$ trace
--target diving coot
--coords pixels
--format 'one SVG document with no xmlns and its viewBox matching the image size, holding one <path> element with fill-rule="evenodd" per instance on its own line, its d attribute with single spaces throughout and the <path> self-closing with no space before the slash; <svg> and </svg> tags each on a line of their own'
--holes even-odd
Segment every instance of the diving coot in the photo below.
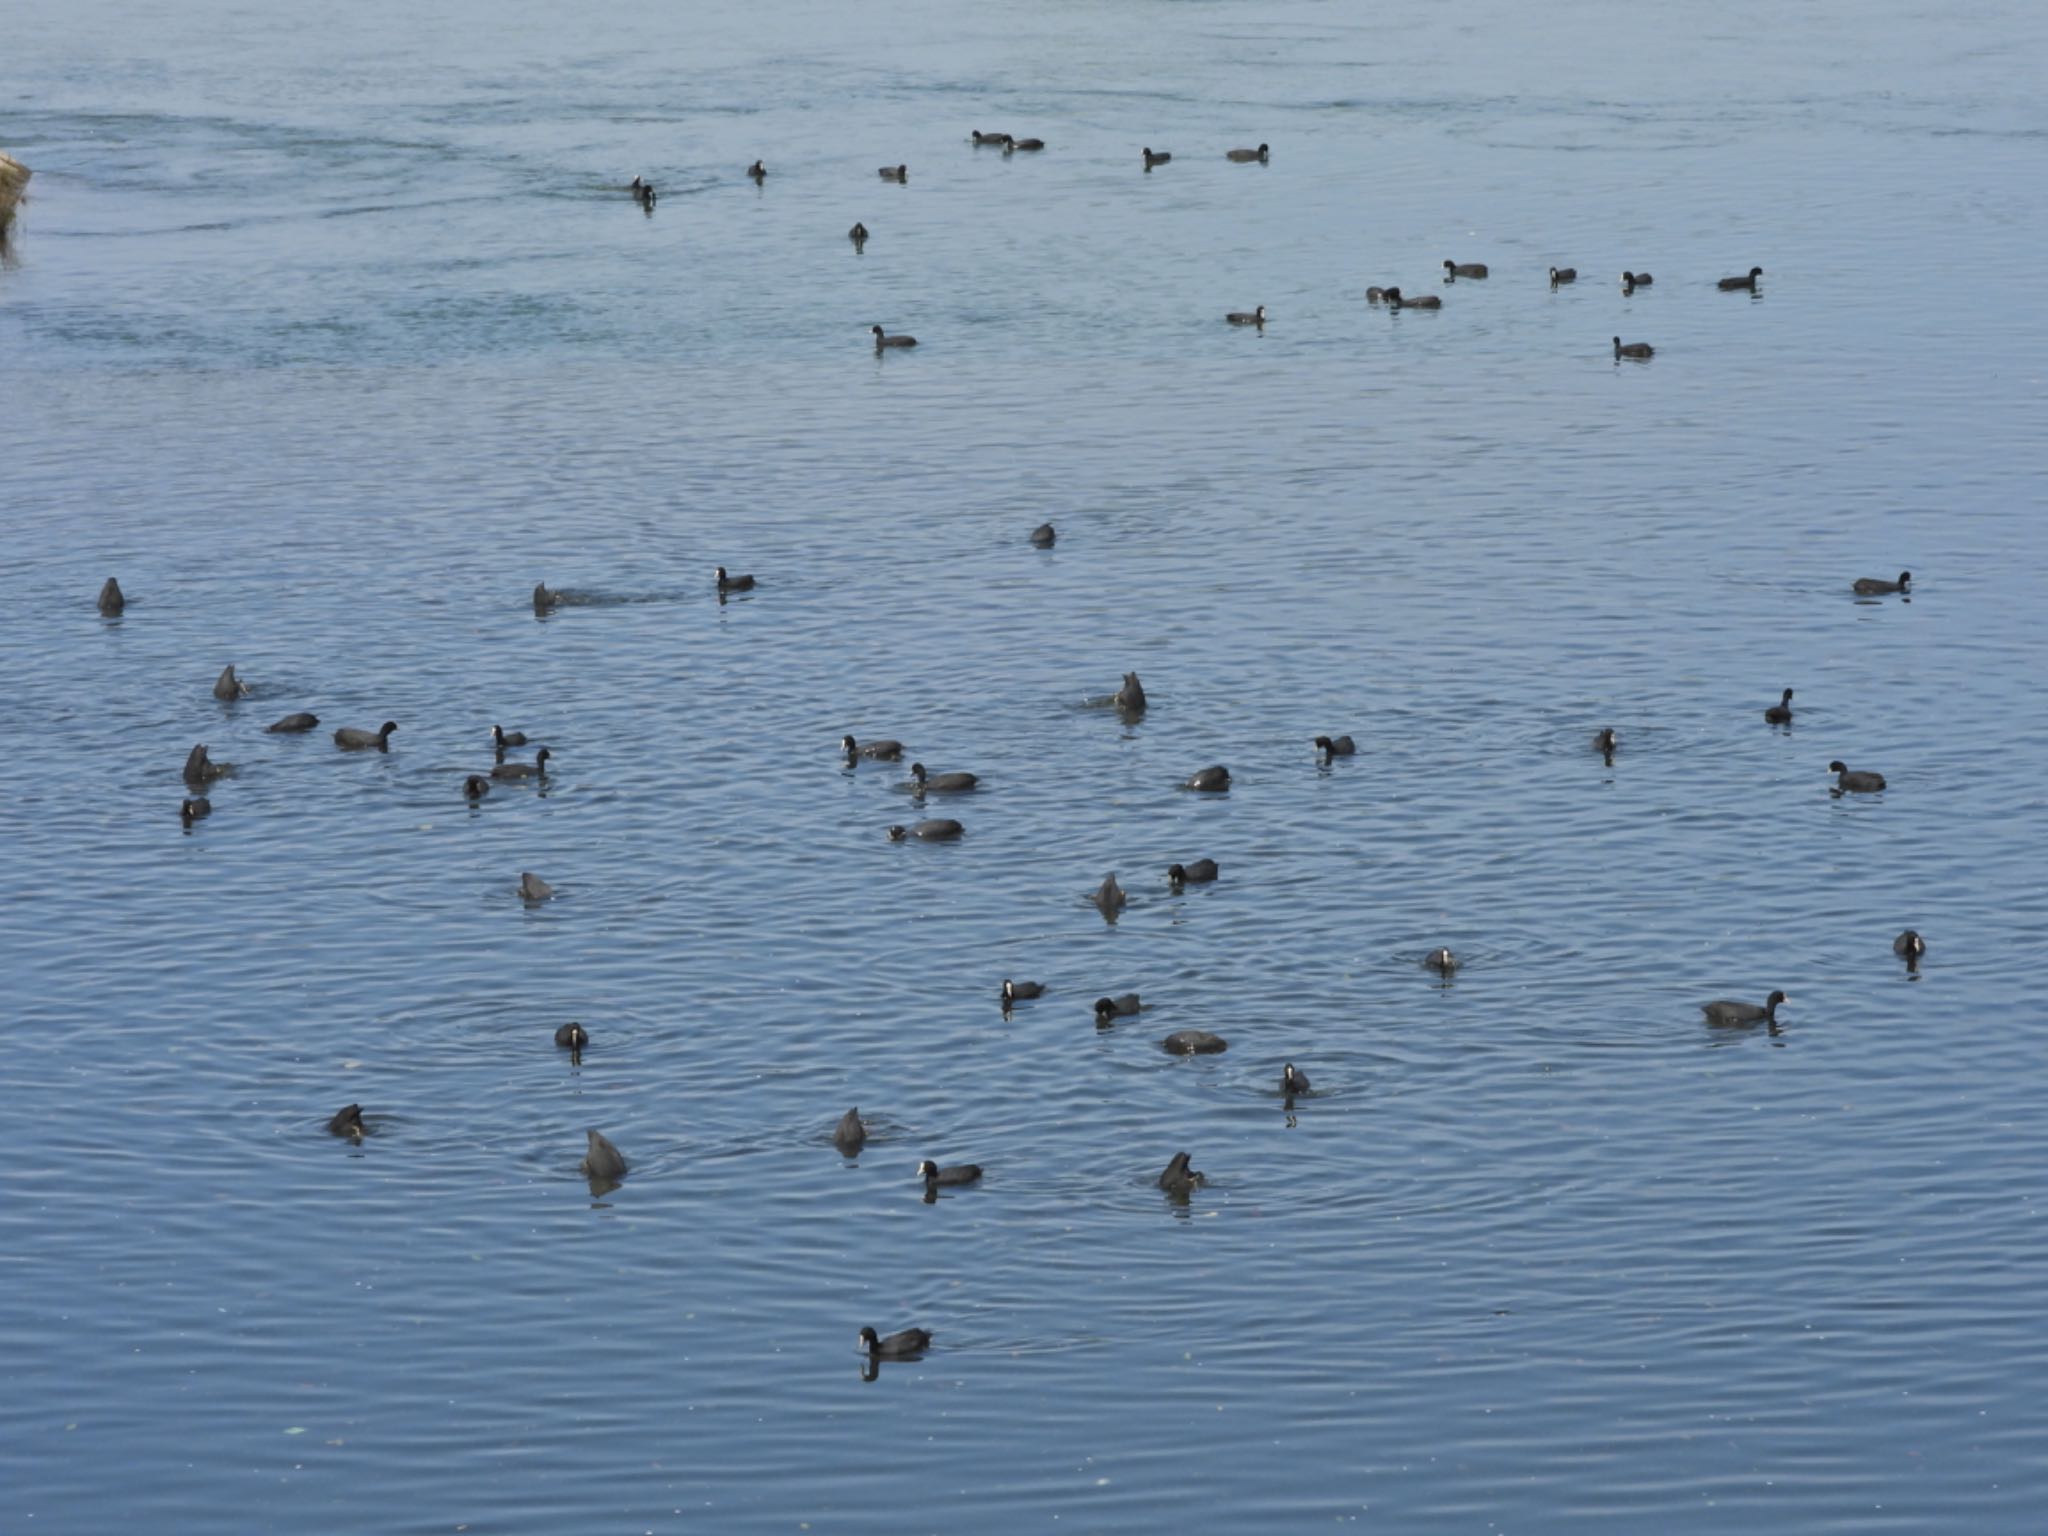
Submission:
<svg viewBox="0 0 2048 1536">
<path fill-rule="evenodd" d="M 853 1156 L 861 1150 L 867 1136 L 866 1127 L 856 1107 L 848 1110 L 836 1124 L 833 1136 L 834 1143 L 844 1155 Z"/>
<path fill-rule="evenodd" d="M 587 1130 L 587 1152 L 579 1164 L 579 1170 L 593 1181 L 621 1179 L 629 1170 L 627 1161 L 616 1146 L 601 1133 L 595 1130 Z"/>
<path fill-rule="evenodd" d="M 1110 872 L 1090 899 L 1106 917 L 1112 917 L 1127 904 L 1127 895 L 1118 883 L 1114 872 Z"/>
<path fill-rule="evenodd" d="M 1206 1183 L 1206 1174 L 1190 1169 L 1190 1153 L 1182 1151 L 1175 1154 L 1157 1180 L 1157 1186 L 1170 1194 L 1184 1195 Z"/>
</svg>

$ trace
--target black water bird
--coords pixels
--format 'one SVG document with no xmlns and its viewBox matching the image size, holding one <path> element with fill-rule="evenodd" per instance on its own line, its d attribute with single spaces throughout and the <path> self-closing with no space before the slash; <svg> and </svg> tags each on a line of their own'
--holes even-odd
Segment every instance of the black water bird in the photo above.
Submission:
<svg viewBox="0 0 2048 1536">
<path fill-rule="evenodd" d="M 873 1360 L 893 1359 L 898 1360 L 915 1358 L 929 1348 L 933 1337 L 931 1331 L 920 1328 L 910 1328 L 885 1336 L 879 1336 L 874 1328 L 864 1326 L 859 1331 L 859 1341 L 862 1349 Z"/>
<path fill-rule="evenodd" d="M 1091 900 L 1104 915 L 1111 918 L 1127 905 L 1127 895 L 1117 881 L 1115 873 L 1111 871 L 1091 896 Z"/>
<path fill-rule="evenodd" d="M 236 770 L 232 763 L 219 763 L 212 760 L 207 745 L 199 744 L 191 749 L 182 771 L 183 780 L 188 784 L 198 786 L 211 783 L 234 774 Z"/>
<path fill-rule="evenodd" d="M 542 779 L 546 777 L 547 765 L 553 754 L 550 748 L 543 746 L 537 752 L 532 762 L 504 762 L 494 765 L 490 771 L 490 778 L 502 781 L 515 781 L 529 779 Z"/>
<path fill-rule="evenodd" d="M 1158 1187 L 1170 1194 L 1183 1196 L 1206 1183 L 1206 1174 L 1190 1168 L 1190 1154 L 1184 1151 L 1176 1152 L 1156 1182 Z"/>
<path fill-rule="evenodd" d="M 1836 792 L 1872 793 L 1884 790 L 1887 782 L 1882 774 L 1870 771 L 1850 770 L 1839 759 L 1829 763 L 1829 771 L 1837 775 Z"/>
<path fill-rule="evenodd" d="M 913 793 L 921 797 L 928 793 L 965 793 L 973 790 L 978 782 L 977 776 L 970 772 L 958 771 L 930 774 L 921 762 L 913 762 L 910 770 L 913 783 Z"/>
<path fill-rule="evenodd" d="M 1141 1009 L 1140 995 L 1136 993 L 1127 993 L 1113 998 L 1105 996 L 1097 999 L 1093 1006 L 1095 1021 L 1099 1027 L 1104 1027 L 1116 1018 L 1135 1016 Z"/>
<path fill-rule="evenodd" d="M 932 818 L 919 821 L 910 826 L 894 825 L 888 828 L 888 836 L 891 841 L 901 842 L 910 839 L 929 841 L 957 840 L 964 834 L 964 827 L 959 821 L 948 818 Z"/>
<path fill-rule="evenodd" d="M 389 736 L 399 728 L 396 722 L 386 721 L 378 730 L 372 731 L 349 727 L 337 728 L 333 734 L 333 739 L 337 747 L 346 751 L 374 750 L 387 753 Z"/>
<path fill-rule="evenodd" d="M 836 1124 L 833 1134 L 833 1142 L 845 1156 L 854 1156 L 861 1150 L 867 1137 L 867 1128 L 856 1107 L 848 1110 Z"/>
<path fill-rule="evenodd" d="M 620 1180 L 630 1170 L 627 1161 L 616 1146 L 600 1132 L 593 1129 L 587 1131 L 587 1149 L 578 1169 L 593 1182 Z"/>
<path fill-rule="evenodd" d="M 1709 1025 L 1724 1026 L 1740 1026 L 1762 1022 L 1776 1025 L 1775 1013 L 1779 1005 L 1789 999 L 1783 991 L 1773 991 L 1763 1006 L 1736 1000 L 1716 1000 L 1699 1005 Z"/>
</svg>

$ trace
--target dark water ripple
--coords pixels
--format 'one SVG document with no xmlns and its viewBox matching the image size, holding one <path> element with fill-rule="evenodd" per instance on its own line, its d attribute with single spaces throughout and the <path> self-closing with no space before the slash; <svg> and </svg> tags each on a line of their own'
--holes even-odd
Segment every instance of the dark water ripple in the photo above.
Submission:
<svg viewBox="0 0 2048 1536">
<path fill-rule="evenodd" d="M 605 25 L 381 9 L 156 18 L 120 1 L 29 4 L 4 141 L 39 171 L 1 286 L 9 572 L 0 942 L 12 1025 L 0 1182 L 1 1482 L 24 1530 L 380 1525 L 395 1529 L 955 1530 L 971 1524 L 1258 1529 L 1315 1520 L 1434 1530 L 2024 1530 L 2043 1497 L 2037 1039 L 2048 919 L 2040 876 L 2048 702 L 2027 660 L 2044 594 L 2036 277 L 2039 17 L 1994 5 L 1974 31 L 1926 10 L 1338 17 L 1147 4 L 1076 12 L 803 9 L 776 31 L 637 6 Z M 957 846 L 891 846 L 883 829 L 918 815 L 900 766 L 838 762 L 846 731 L 982 776 Z M 549 780 L 462 801 L 495 719 L 555 748 Z M 854 1330 L 917 1322 L 938 1347 L 863 1383 Z M 178 767 L 197 740 L 239 768 L 186 833 Z M 1699 1002 L 1788 991 L 1781 1031 L 1708 1029 Z M 576 1166 L 592 1126 L 633 1160 L 622 1188 L 595 1196 Z M 921 1200 L 922 1157 L 984 1162 L 983 1184 Z M 401 722 L 390 755 L 336 752 L 331 727 Z M 1041 157 L 971 151 L 970 125 L 1042 133 Z M 1212 1182 L 1177 1206 L 1152 1181 L 1181 1147 Z M 1153 699 L 1140 722 L 1088 704 L 1134 668 Z M 1831 757 L 1886 773 L 1882 796 L 1831 798 Z M 1227 1035 L 1223 1056 L 1173 1059 L 1157 1041 L 1182 1027 Z M 1385 281 L 1446 297 L 1438 314 L 1366 307 Z M 1849 580 L 1914 569 L 1912 598 L 1855 599 Z M 1206 855 L 1223 879 L 1173 895 L 1166 865 Z M 1129 989 L 1147 1009 L 1099 1031 L 1090 1000 Z M 1113 926 L 1086 899 L 1110 869 L 1132 894 Z M 857 1103 L 872 1137 L 849 1161 L 829 1131 Z M 636 170 L 666 191 L 650 219 L 615 191 Z M 1175 788 L 1211 761 L 1233 768 L 1226 797 Z M 359 1147 L 322 1131 L 353 1100 L 372 1128 Z M 223 706 L 207 690 L 232 660 L 257 693 Z M 1916 976 L 1888 948 L 1910 924 L 1932 945 Z M 1311 737 L 1349 731 L 1360 755 L 1319 767 Z M 759 590 L 718 602 L 715 565 L 758 573 Z M 1441 285 L 1442 258 L 1491 262 L 1492 280 Z M 90 608 L 110 571 L 131 597 L 118 621 Z M 577 1064 L 550 1041 L 569 1017 L 593 1034 Z M 303 739 L 261 729 L 300 707 L 323 717 Z M 1266 139 L 1271 165 L 1228 166 L 1222 148 Z M 1418 963 L 1438 943 L 1466 962 L 1446 983 Z M 1316 1086 L 1289 1107 L 1276 1084 L 1292 1059 Z M 1003 976 L 1049 987 L 1004 1017 Z M 924 342 L 877 358 L 870 323 Z M 1761 295 L 1712 291 L 1758 260 Z M 1617 368 L 1616 331 L 1659 356 Z M 537 620 L 535 580 L 572 596 Z M 1263 302 L 1263 335 L 1220 323 Z"/>
</svg>

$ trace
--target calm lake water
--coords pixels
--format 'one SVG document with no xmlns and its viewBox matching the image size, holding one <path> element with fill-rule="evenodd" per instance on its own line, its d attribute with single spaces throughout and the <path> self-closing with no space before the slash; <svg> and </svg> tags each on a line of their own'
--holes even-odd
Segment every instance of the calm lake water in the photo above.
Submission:
<svg viewBox="0 0 2048 1536">
<path fill-rule="evenodd" d="M 6 1113 L 0 1120 L 0 1527 L 9 1532 L 1293 1530 L 1344 1522 L 1395 1532 L 2023 1531 L 2048 1499 L 2041 997 L 2048 991 L 2044 211 L 2048 13 L 2036 5 L 1274 5 L 274 6 L 23 0 L 10 10 L 0 143 L 38 171 L 0 279 L 4 502 Z M 980 776 L 958 845 L 891 845 L 884 828 L 917 815 L 899 765 L 841 766 L 847 731 Z M 549 780 L 463 803 L 495 720 L 553 746 Z M 178 768 L 197 741 L 240 768 L 188 834 Z M 859 1326 L 932 1328 L 932 1352 L 863 1380 Z M 1700 1001 L 1789 992 L 1778 1032 L 1706 1028 Z M 632 1161 L 624 1186 L 595 1199 L 576 1168 L 592 1126 Z M 984 1163 L 981 1185 L 922 1200 L 923 1157 Z M 1142 721 L 1086 704 L 1132 669 L 1152 695 Z M 1180 1148 L 1212 1182 L 1178 1206 L 1152 1180 Z M 389 755 L 338 753 L 328 730 L 399 721 Z M 1182 1027 L 1227 1035 L 1227 1054 L 1176 1060 L 1156 1043 Z M 1831 798 L 1830 759 L 1886 774 L 1883 795 Z M 1439 313 L 1368 307 L 1368 283 L 1443 295 Z M 1045 137 L 1037 156 L 972 148 L 971 128 Z M 1098 1032 L 1090 1000 L 1130 989 L 1146 1011 Z M 1172 895 L 1164 868 L 1205 855 L 1222 880 Z M 1114 926 L 1086 898 L 1112 868 L 1132 894 Z M 1906 568 L 1911 597 L 1855 598 L 1849 582 Z M 873 1134 L 849 1161 L 829 1131 L 857 1103 Z M 351 1100 L 373 1131 L 359 1147 L 322 1129 Z M 1227 796 L 1175 788 L 1212 761 L 1236 774 Z M 1309 739 L 1339 730 L 1359 755 L 1319 768 Z M 1439 943 L 1467 962 L 1448 986 L 1418 964 Z M 1890 949 L 1908 925 L 1931 946 L 1916 975 Z M 593 1036 L 576 1066 L 550 1040 L 574 1018 Z M 1315 1081 L 1290 1110 L 1276 1087 L 1287 1060 Z M 1442 260 L 1489 262 L 1491 278 L 1443 285 Z M 1005 1020 L 1004 976 L 1048 985 Z M 619 188 L 637 172 L 663 190 L 647 216 Z M 261 729 L 300 708 L 323 721 L 305 738 Z M 716 564 L 761 578 L 721 605 Z M 537 619 L 536 580 L 578 599 Z M 878 357 L 872 323 L 923 343 Z M 255 696 L 209 696 L 230 661 Z"/>
</svg>

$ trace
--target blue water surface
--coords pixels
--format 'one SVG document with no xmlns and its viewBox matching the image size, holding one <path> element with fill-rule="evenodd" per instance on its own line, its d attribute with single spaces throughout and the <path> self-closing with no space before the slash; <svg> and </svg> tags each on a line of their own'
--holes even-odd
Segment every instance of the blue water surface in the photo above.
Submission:
<svg viewBox="0 0 2048 1536">
<path fill-rule="evenodd" d="M 2043 374 L 2047 11 L 2027 5 L 1270 4 L 445 5 L 20 0 L 9 12 L 0 144 L 37 171 L 0 270 L 4 1054 L 0 1061 L 0 1528 L 9 1532 L 1284 1531 L 1343 1522 L 1400 1532 L 2025 1531 L 2048 1498 L 2041 1000 L 2048 983 Z M 464 802 L 496 721 L 552 746 L 550 774 Z M 860 1326 L 932 1328 L 932 1351 L 863 1380 Z M 238 768 L 187 832 L 179 768 L 195 741 Z M 1789 993 L 1776 1030 L 1708 1028 L 1701 1001 Z M 594 1127 L 631 1160 L 624 1186 L 595 1196 L 576 1167 Z M 907 761 L 980 775 L 974 794 L 919 810 Z M 922 1199 L 921 1158 L 985 1164 L 980 1185 Z M 903 740 L 905 764 L 841 764 L 845 733 Z M 959 843 L 892 845 L 887 826 L 955 814 Z M 1178 1149 L 1211 1180 L 1183 1205 L 1153 1186 Z M 391 719 L 389 754 L 338 752 L 329 731 Z M 1152 699 L 1141 720 L 1092 704 L 1135 669 Z M 1157 1042 L 1184 1027 L 1226 1035 L 1226 1054 L 1177 1059 Z M 1830 796 L 1834 758 L 1887 776 L 1882 795 Z M 1145 1011 L 1098 1031 L 1091 1000 L 1135 989 Z M 1223 878 L 1173 894 L 1165 867 L 1207 855 Z M 970 129 L 1044 137 L 1037 155 L 973 148 Z M 1910 595 L 1857 598 L 1851 580 L 1910 568 Z M 1444 307 L 1390 313 L 1364 290 L 1395 283 Z M 1111 869 L 1131 894 L 1113 925 L 1087 899 Z M 856 1160 L 829 1133 L 855 1104 L 871 1128 Z M 360 1146 L 323 1131 L 353 1101 L 372 1129 Z M 1319 766 L 1310 738 L 1341 731 L 1359 754 Z M 1906 926 L 1930 944 L 1917 973 L 1890 950 Z M 551 1039 L 570 1018 L 593 1038 L 577 1063 Z M 1418 963 L 1442 943 L 1465 960 L 1447 983 Z M 1003 977 L 1047 984 L 1005 1018 Z M 1220 761 L 1228 795 L 1176 787 Z M 719 602 L 716 565 L 760 580 Z M 210 697 L 230 661 L 254 696 Z M 921 343 L 878 355 L 871 324 Z"/>
</svg>

